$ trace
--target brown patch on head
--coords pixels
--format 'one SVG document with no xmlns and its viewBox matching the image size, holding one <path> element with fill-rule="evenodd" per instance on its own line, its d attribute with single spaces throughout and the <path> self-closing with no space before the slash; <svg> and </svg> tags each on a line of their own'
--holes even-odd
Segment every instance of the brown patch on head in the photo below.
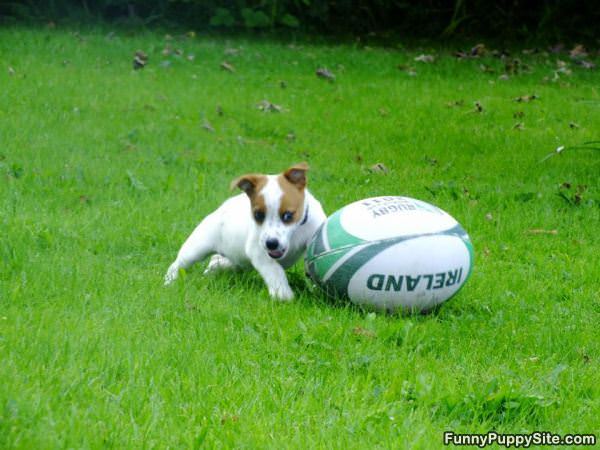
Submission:
<svg viewBox="0 0 600 450">
<path fill-rule="evenodd" d="M 304 191 L 306 184 L 306 173 L 308 170 L 308 165 L 305 163 L 299 163 L 289 168 L 282 174 L 278 176 L 277 180 L 283 192 L 279 209 L 279 215 L 283 220 L 285 213 L 291 213 L 293 217 L 288 221 L 284 220 L 284 223 L 290 224 L 302 220 L 304 211 Z"/>
<path fill-rule="evenodd" d="M 230 188 L 233 189 L 237 187 L 246 193 L 250 199 L 252 212 L 253 216 L 258 223 L 261 223 L 264 219 L 266 212 L 266 207 L 263 195 L 259 195 L 260 192 L 266 184 L 268 180 L 266 176 L 261 174 L 245 174 L 232 181 Z M 257 220 L 262 216 L 262 220 Z"/>
</svg>

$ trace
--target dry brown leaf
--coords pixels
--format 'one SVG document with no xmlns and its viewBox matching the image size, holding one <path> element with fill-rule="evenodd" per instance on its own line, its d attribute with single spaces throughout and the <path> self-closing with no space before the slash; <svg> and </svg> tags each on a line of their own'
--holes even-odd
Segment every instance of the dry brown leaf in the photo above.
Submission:
<svg viewBox="0 0 600 450">
<path fill-rule="evenodd" d="M 214 133 L 215 131 L 214 127 L 206 120 L 205 119 L 202 125 L 202 128 L 210 132 Z"/>
<path fill-rule="evenodd" d="M 335 75 L 330 71 L 326 68 L 322 67 L 324 68 L 318 68 L 315 73 L 316 73 L 317 77 L 324 78 L 322 79 L 326 79 L 329 81 L 334 81 L 335 79 Z"/>
<path fill-rule="evenodd" d="M 514 99 L 514 101 L 519 102 L 524 102 L 527 103 L 540 98 L 534 94 L 531 95 L 528 95 L 520 96 Z"/>
<path fill-rule="evenodd" d="M 577 63 L 579 65 L 585 69 L 591 70 L 595 69 L 596 65 L 592 62 L 587 60 L 581 59 L 582 60 L 578 60 Z"/>
<path fill-rule="evenodd" d="M 148 57 L 145 53 L 144 51 L 140 50 L 136 51 L 134 55 L 133 66 L 134 70 L 138 70 L 143 68 L 147 65 L 148 61 Z"/>
<path fill-rule="evenodd" d="M 579 59 L 584 58 L 588 56 L 588 52 L 582 44 L 577 44 L 574 48 L 569 51 L 569 56 L 573 59 Z"/>
<path fill-rule="evenodd" d="M 282 107 L 278 105 L 274 104 L 267 100 L 263 100 L 258 104 L 257 108 L 262 111 L 265 112 L 282 112 Z"/>
<path fill-rule="evenodd" d="M 432 63 L 435 61 L 435 57 L 433 55 L 427 54 L 422 54 L 414 58 L 414 61 L 418 62 L 427 63 Z"/>
<path fill-rule="evenodd" d="M 446 106 L 450 108 L 457 107 L 462 107 L 464 104 L 464 100 L 456 100 L 454 101 L 453 101 L 446 103 Z"/>
<path fill-rule="evenodd" d="M 487 50 L 484 44 L 480 43 L 471 48 L 470 52 L 470 56 L 474 57 L 478 57 L 483 56 L 487 53 Z"/>
<path fill-rule="evenodd" d="M 389 169 L 382 163 L 377 163 L 375 164 L 369 168 L 370 171 L 376 173 L 380 173 L 385 174 L 389 173 Z"/>
<path fill-rule="evenodd" d="M 235 72 L 235 69 L 233 65 L 226 61 L 223 61 L 220 65 L 221 69 L 225 70 L 229 72 Z"/>
<path fill-rule="evenodd" d="M 356 335 L 361 336 L 369 338 L 374 338 L 377 336 L 375 332 L 371 330 L 369 330 L 359 326 L 357 326 L 351 331 Z"/>
</svg>

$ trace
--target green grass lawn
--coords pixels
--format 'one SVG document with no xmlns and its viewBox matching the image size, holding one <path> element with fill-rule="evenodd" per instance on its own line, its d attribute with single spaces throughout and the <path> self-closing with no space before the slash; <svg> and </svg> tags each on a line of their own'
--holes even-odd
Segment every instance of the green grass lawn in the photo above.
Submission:
<svg viewBox="0 0 600 450">
<path fill-rule="evenodd" d="M 46 449 L 61 448 L 441 448 L 443 430 L 459 432 L 598 432 L 599 403 L 600 223 L 600 150 L 568 149 L 541 162 L 555 148 L 600 140 L 600 73 L 577 66 L 567 55 L 511 53 L 522 63 L 504 80 L 505 63 L 498 58 L 456 59 L 451 49 L 320 45 L 205 36 L 167 38 L 164 33 L 85 30 L 6 28 L 0 30 L 0 448 Z M 476 254 L 474 274 L 460 293 L 434 314 L 408 317 L 370 314 L 351 307 L 334 306 L 306 282 L 301 262 L 288 273 L 298 298 L 292 303 L 273 302 L 257 273 L 205 277 L 197 266 L 169 288 L 162 287 L 162 278 L 179 247 L 200 219 L 230 195 L 229 180 L 248 171 L 277 172 L 303 159 L 311 165 L 309 186 L 329 214 L 353 200 L 378 195 L 405 195 L 431 202 L 452 214 L 470 234 Z M 144 70 L 132 70 L 133 53 L 139 49 L 149 54 Z M 257 107 L 263 99 L 281 107 L 281 112 L 262 112 Z M 337 76 L 333 83 L 314 75 L 325 66 Z M 437 55 L 434 63 L 413 61 L 421 53 Z M 368 170 L 381 162 L 388 173 Z M 518 103 L 514 98 L 532 95 L 538 98 Z M 568 65 L 555 75 L 560 59 Z M 226 60 L 234 72 L 219 67 Z"/>
</svg>

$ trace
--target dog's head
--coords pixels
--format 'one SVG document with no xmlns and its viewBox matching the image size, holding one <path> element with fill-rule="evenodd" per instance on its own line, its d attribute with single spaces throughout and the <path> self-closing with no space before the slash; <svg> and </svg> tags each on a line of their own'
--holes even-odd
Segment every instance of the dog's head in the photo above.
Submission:
<svg viewBox="0 0 600 450">
<path fill-rule="evenodd" d="M 303 221 L 305 213 L 304 198 L 305 200 L 306 174 L 309 166 L 305 163 L 299 163 L 289 168 L 279 175 L 247 174 L 236 179 L 231 183 L 232 188 L 237 187 L 246 193 L 250 200 L 252 217 L 258 228 L 260 244 L 273 259 L 283 258 L 289 248 L 290 238 Z"/>
</svg>

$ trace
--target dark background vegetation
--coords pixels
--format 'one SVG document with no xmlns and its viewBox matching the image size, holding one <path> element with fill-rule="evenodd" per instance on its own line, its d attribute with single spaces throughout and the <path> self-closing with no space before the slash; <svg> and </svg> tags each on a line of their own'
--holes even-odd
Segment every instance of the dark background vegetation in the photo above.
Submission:
<svg viewBox="0 0 600 450">
<path fill-rule="evenodd" d="M 356 35 L 371 33 L 412 35 L 417 37 L 484 36 L 514 39 L 525 37 L 560 39 L 573 38 L 598 44 L 600 24 L 600 0 L 542 0 L 534 1 L 512 0 L 489 1 L 481 0 L 100 0 L 0 0 L 0 20 L 5 23 L 21 21 L 85 22 L 99 20 L 130 25 L 175 25 L 197 29 L 254 30 L 292 30 L 342 35 Z"/>
</svg>

